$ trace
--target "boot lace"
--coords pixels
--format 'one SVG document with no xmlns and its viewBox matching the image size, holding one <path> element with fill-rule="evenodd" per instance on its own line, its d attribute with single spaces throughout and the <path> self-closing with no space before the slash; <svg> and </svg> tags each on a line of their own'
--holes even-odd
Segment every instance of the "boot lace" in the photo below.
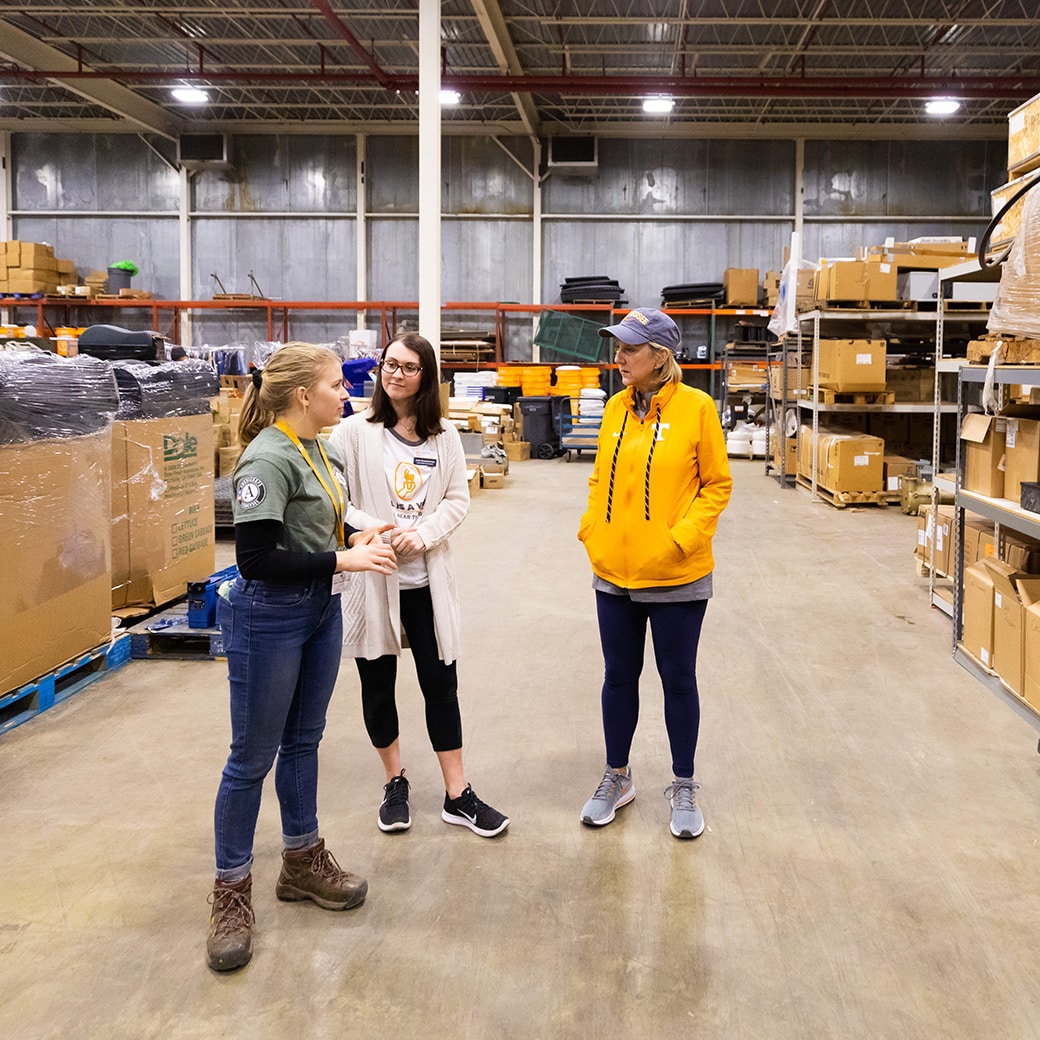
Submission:
<svg viewBox="0 0 1040 1040">
<path fill-rule="evenodd" d="M 222 939 L 241 931 L 250 929 L 256 920 L 248 893 L 230 888 L 217 888 L 208 896 L 207 901 L 213 907 L 212 922 L 212 936 L 216 939 Z"/>
<path fill-rule="evenodd" d="M 691 780 L 676 780 L 664 790 L 664 796 L 672 802 L 674 809 L 692 811 L 696 808 L 696 797 L 695 792 L 700 785 Z"/>
<path fill-rule="evenodd" d="M 315 854 L 310 864 L 309 868 L 312 873 L 328 881 L 339 882 L 349 878 L 350 874 L 341 868 L 330 851 L 323 846 L 319 852 Z"/>
</svg>

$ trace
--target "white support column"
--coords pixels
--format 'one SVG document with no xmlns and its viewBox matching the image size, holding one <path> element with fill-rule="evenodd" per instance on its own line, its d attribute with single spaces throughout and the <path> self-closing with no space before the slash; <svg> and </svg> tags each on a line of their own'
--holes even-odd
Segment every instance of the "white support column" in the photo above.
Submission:
<svg viewBox="0 0 1040 1040">
<path fill-rule="evenodd" d="M 179 225 L 179 298 L 184 301 L 193 300 L 192 275 L 191 202 L 191 175 L 187 169 L 182 168 L 179 173 L 180 181 L 178 225 Z M 190 311 L 183 311 L 180 316 L 180 342 L 187 347 L 192 344 L 192 317 Z"/>
<path fill-rule="evenodd" d="M 356 136 L 356 219 L 355 223 L 356 245 L 356 269 L 355 300 L 360 301 L 368 301 L 368 274 L 367 259 L 368 253 L 367 226 L 367 135 L 359 132 Z M 356 325 L 358 329 L 366 329 L 367 311 L 358 311 Z"/>
<path fill-rule="evenodd" d="M 795 143 L 794 216 L 794 232 L 798 237 L 799 241 L 803 241 L 804 205 L 804 192 L 805 138 L 796 138 Z"/>
<path fill-rule="evenodd" d="M 441 167 L 440 66 L 441 59 L 440 0 L 419 0 L 419 194 L 418 243 L 419 331 L 432 345 L 440 358 L 441 300 Z"/>
<path fill-rule="evenodd" d="M 531 301 L 535 304 L 542 304 L 542 244 L 543 233 L 542 210 L 542 183 L 540 174 L 541 166 L 542 147 L 540 139 L 532 137 L 533 158 L 532 254 L 532 290 Z M 540 347 L 532 342 L 532 361 L 536 362 L 540 361 Z M 532 338 L 535 333 L 539 316 L 535 315 L 532 320 Z"/>
</svg>

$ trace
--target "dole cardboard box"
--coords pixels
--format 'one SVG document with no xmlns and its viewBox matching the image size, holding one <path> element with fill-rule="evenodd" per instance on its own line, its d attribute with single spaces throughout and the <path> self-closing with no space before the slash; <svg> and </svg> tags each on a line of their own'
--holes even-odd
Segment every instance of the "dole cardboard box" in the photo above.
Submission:
<svg viewBox="0 0 1040 1040">
<path fill-rule="evenodd" d="M 1004 496 L 1004 473 L 1001 467 L 1005 452 L 1006 426 L 1006 417 L 989 415 L 982 413 L 970 413 L 963 418 L 960 433 L 965 455 L 964 489 L 989 497 L 1000 498 Z"/>
<path fill-rule="evenodd" d="M 820 339 L 818 343 L 819 385 L 838 392 L 876 392 L 886 390 L 886 341 L 882 339 Z"/>
<path fill-rule="evenodd" d="M 19 444 L 0 445 L 0 543 L 4 548 L 4 588 L 0 603 L 0 695 L 9 692 L 49 672 L 70 659 L 109 641 L 112 633 L 111 586 L 111 429 L 107 426 L 99 432 L 76 437 L 48 439 Z"/>
<path fill-rule="evenodd" d="M 111 601 L 113 609 L 143 605 L 161 605 L 186 594 L 188 581 L 205 581 L 215 571 L 214 522 L 214 455 L 212 421 L 209 414 L 120 421 L 113 424 L 112 459 L 112 566 Z"/>
</svg>

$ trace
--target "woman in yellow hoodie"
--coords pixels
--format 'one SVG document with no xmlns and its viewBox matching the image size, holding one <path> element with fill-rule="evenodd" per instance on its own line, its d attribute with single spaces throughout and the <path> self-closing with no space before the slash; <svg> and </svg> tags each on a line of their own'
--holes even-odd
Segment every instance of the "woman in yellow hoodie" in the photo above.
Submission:
<svg viewBox="0 0 1040 1040">
<path fill-rule="evenodd" d="M 712 539 L 719 515 L 728 503 L 732 485 L 723 433 L 714 401 L 704 392 L 682 384 L 682 372 L 674 357 L 682 339 L 674 321 L 660 310 L 631 310 L 621 323 L 599 330 L 617 341 L 615 359 L 625 389 L 610 398 L 605 407 L 588 502 L 578 533 L 591 562 L 605 669 L 601 699 L 607 763 L 601 782 L 581 811 L 582 824 L 603 827 L 636 795 L 628 757 L 639 714 L 639 685 L 648 622 L 664 694 L 664 711 L 674 779 L 665 792 L 672 808 L 670 830 L 678 838 L 696 838 L 704 829 L 703 814 L 697 805 L 694 761 L 700 717 L 695 665 L 701 626 L 712 587 Z"/>
</svg>

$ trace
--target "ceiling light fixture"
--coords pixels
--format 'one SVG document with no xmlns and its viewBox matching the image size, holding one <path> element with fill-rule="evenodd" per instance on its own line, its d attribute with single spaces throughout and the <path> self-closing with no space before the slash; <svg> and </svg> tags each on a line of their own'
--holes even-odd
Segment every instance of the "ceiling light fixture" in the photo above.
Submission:
<svg viewBox="0 0 1040 1040">
<path fill-rule="evenodd" d="M 172 89 L 171 93 L 172 97 L 176 100 L 188 104 L 207 104 L 210 99 L 207 92 L 198 88 L 192 87 L 180 87 Z"/>
<path fill-rule="evenodd" d="M 958 111 L 960 107 L 960 102 L 956 100 L 948 98 L 934 98 L 927 101 L 925 107 L 926 114 L 939 116 L 950 115 Z"/>
<path fill-rule="evenodd" d="M 666 114 L 671 113 L 674 107 L 674 98 L 667 96 L 645 97 L 642 104 L 643 112 L 651 114 Z"/>
<path fill-rule="evenodd" d="M 457 105 L 461 99 L 461 94 L 457 91 L 450 89 L 441 89 L 439 93 L 439 100 L 441 105 Z"/>
</svg>

